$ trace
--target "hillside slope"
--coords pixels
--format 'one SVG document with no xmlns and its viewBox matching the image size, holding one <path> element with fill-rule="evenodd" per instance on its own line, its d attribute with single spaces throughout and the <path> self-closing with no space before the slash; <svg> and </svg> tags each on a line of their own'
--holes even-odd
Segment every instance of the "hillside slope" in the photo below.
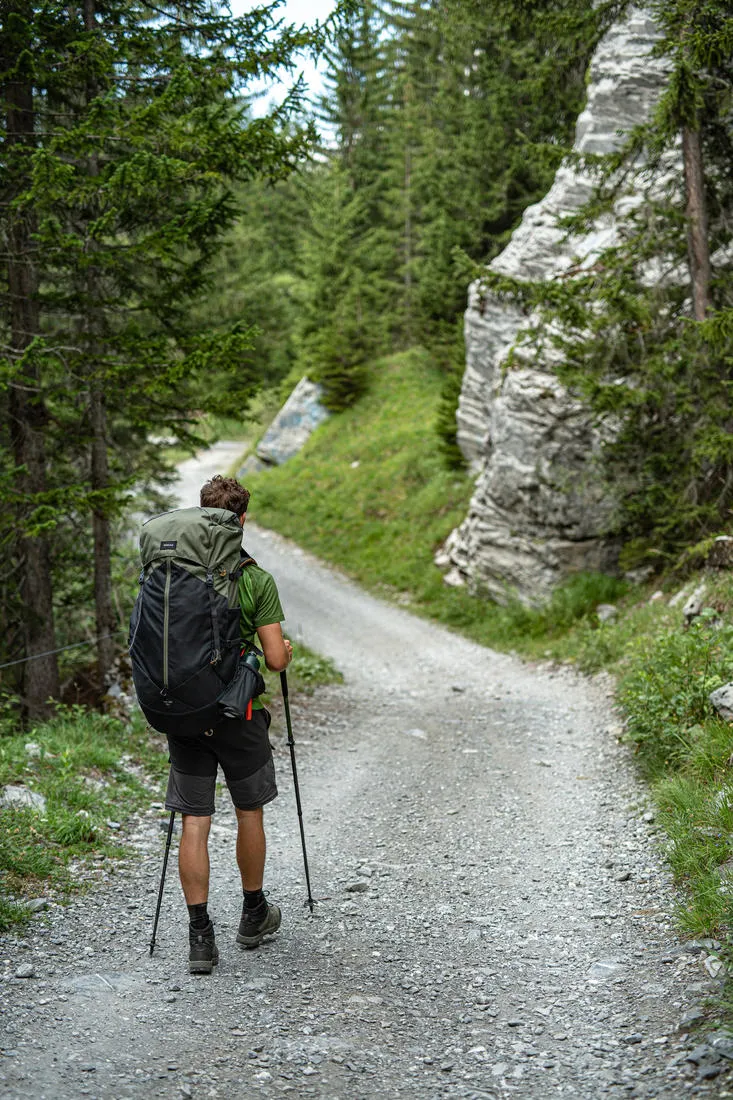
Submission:
<svg viewBox="0 0 733 1100">
<path fill-rule="evenodd" d="M 687 902 L 679 917 L 689 933 L 724 936 L 733 925 L 727 867 L 733 853 L 729 839 L 733 818 L 728 789 L 733 730 L 711 707 L 709 693 L 733 677 L 733 581 L 730 570 L 705 568 L 705 552 L 691 553 L 686 567 L 635 586 L 620 578 L 580 573 L 556 590 L 545 608 L 530 611 L 511 599 L 505 607 L 445 585 L 433 561 L 434 552 L 465 505 L 472 487 L 469 479 L 443 469 L 433 428 L 442 377 L 426 353 L 413 350 L 375 364 L 369 395 L 319 428 L 301 454 L 280 468 L 247 479 L 253 494 L 250 514 L 256 522 L 288 536 L 376 592 L 497 649 L 511 649 L 528 657 L 575 663 L 584 672 L 610 671 L 616 678 L 624 722 L 623 739 L 633 745 L 637 761 L 650 784 L 670 841 L 668 857 L 678 879 L 688 887 Z M 693 618 L 682 613 L 686 600 L 702 583 L 701 615 Z"/>
</svg>

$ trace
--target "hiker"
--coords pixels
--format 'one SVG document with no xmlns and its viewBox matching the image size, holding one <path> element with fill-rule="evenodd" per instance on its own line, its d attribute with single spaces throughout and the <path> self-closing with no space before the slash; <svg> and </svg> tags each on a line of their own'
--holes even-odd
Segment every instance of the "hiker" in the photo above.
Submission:
<svg viewBox="0 0 733 1100">
<path fill-rule="evenodd" d="M 266 850 L 262 807 L 278 795 L 268 731 L 271 715 L 256 697 L 247 716 L 241 719 L 226 718 L 193 739 L 167 734 L 171 763 L 165 808 L 182 814 L 182 833 L 179 850 L 179 875 L 189 913 L 190 973 L 210 973 L 219 959 L 214 930 L 207 908 L 209 884 L 208 838 L 214 806 L 215 783 L 218 764 L 222 768 L 236 812 L 238 826 L 236 853 L 244 893 L 241 919 L 236 942 L 252 949 L 281 926 L 280 907 L 267 901 L 262 889 Z M 268 669 L 278 672 L 286 668 L 293 657 L 291 642 L 282 635 L 281 622 L 284 616 L 274 578 L 250 560 L 238 579 L 241 645 L 252 647 L 256 634 Z M 233 511 L 243 527 L 251 493 L 234 479 L 216 475 L 200 489 L 200 507 Z"/>
</svg>

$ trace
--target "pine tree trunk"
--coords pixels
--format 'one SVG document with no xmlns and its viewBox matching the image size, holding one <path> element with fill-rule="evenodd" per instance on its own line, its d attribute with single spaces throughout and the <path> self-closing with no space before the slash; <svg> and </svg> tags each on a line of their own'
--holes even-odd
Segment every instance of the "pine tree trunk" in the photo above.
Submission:
<svg viewBox="0 0 733 1100">
<path fill-rule="evenodd" d="M 94 586 L 98 676 L 101 687 L 114 661 L 116 650 L 114 637 L 110 637 L 116 626 L 112 596 L 110 522 L 102 506 L 96 505 L 92 515 L 94 562 Z M 90 420 L 92 432 L 91 455 L 91 487 L 101 500 L 109 487 L 109 469 L 107 447 L 107 427 L 103 388 L 98 379 L 93 379 L 90 386 Z M 95 351 L 93 303 L 96 297 L 99 274 L 93 266 L 88 272 L 85 287 L 89 310 L 87 317 L 87 349 L 93 364 Z M 86 30 L 93 33 L 96 29 L 95 0 L 84 0 L 84 21 Z M 99 169 L 96 154 L 89 158 L 89 175 L 97 177 Z M 92 101 L 98 92 L 95 82 L 90 80 L 87 87 L 87 100 Z M 88 241 L 88 247 L 93 250 L 94 242 Z"/>
<path fill-rule="evenodd" d="M 403 197 L 404 201 L 404 247 L 403 251 L 404 263 L 404 330 L 402 335 L 406 340 L 406 346 L 413 346 L 413 297 L 412 274 L 413 253 L 412 184 L 412 143 L 413 137 L 412 110 L 413 90 L 409 78 L 405 85 L 403 107 L 405 117 Z"/>
<path fill-rule="evenodd" d="M 699 128 L 683 127 L 682 136 L 684 175 L 685 180 L 688 259 L 692 289 L 694 314 L 696 321 L 704 320 L 709 306 L 709 288 L 711 275 L 703 163 L 700 133 Z"/>
<path fill-rule="evenodd" d="M 10 383 L 9 394 L 10 429 L 15 462 L 21 471 L 17 476 L 17 488 L 21 499 L 29 500 L 46 491 L 46 457 L 43 431 L 47 419 L 40 393 L 39 368 L 31 362 L 24 365 Z M 20 362 L 39 331 L 38 279 L 33 257 L 33 215 L 21 210 L 10 212 L 7 239 L 7 272 L 9 297 L 10 357 Z M 18 544 L 18 557 L 20 564 L 20 592 L 25 611 L 23 629 L 25 656 L 31 656 L 55 649 L 50 552 L 46 535 L 30 537 L 21 535 Z M 49 699 L 59 695 L 58 664 L 54 653 L 24 664 L 21 689 L 25 710 L 32 721 L 49 714 Z M 2 91 L 6 107 L 7 144 L 10 156 L 20 146 L 32 147 L 34 140 L 34 109 L 32 84 L 18 81 L 8 83 Z"/>
</svg>

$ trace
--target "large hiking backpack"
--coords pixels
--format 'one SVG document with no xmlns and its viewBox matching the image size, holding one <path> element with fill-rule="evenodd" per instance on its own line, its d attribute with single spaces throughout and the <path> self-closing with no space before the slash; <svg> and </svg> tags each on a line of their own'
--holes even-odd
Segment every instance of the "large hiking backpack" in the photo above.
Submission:
<svg viewBox="0 0 733 1100">
<path fill-rule="evenodd" d="M 236 694 L 241 694 L 242 678 L 252 680 L 240 659 L 240 612 L 238 582 L 242 569 L 254 561 L 242 551 L 242 528 L 234 512 L 216 508 L 186 508 L 157 515 L 143 525 L 140 537 L 141 568 L 140 589 L 131 617 L 129 648 L 134 682 L 140 706 L 149 724 L 156 730 L 179 737 L 194 737 L 211 728 L 233 711 L 222 705 L 222 696 L 236 683 Z M 250 694 L 259 694 L 265 686 L 258 672 Z"/>
</svg>

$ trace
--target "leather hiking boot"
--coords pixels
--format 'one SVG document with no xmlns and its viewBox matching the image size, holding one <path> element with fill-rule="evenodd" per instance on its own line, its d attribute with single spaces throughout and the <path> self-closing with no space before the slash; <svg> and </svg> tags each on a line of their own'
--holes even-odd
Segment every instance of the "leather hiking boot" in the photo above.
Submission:
<svg viewBox="0 0 733 1100">
<path fill-rule="evenodd" d="M 195 929 L 189 928 L 189 941 L 190 945 L 189 960 L 189 972 L 193 974 L 206 974 L 211 973 L 213 968 L 219 961 L 219 954 L 216 946 L 213 923 L 209 922 L 208 926 L 203 929 Z"/>
<path fill-rule="evenodd" d="M 236 938 L 237 943 L 248 948 L 255 948 L 260 944 L 265 936 L 275 933 L 279 929 L 281 922 L 281 911 L 277 905 L 264 902 L 254 910 L 243 907 L 241 920 Z"/>
</svg>

